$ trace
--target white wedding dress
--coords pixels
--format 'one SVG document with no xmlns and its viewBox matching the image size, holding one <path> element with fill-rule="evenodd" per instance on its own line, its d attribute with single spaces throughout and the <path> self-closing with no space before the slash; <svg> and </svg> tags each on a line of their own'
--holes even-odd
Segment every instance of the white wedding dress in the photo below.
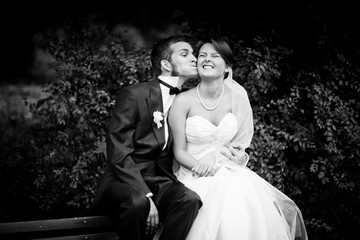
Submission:
<svg viewBox="0 0 360 240">
<path fill-rule="evenodd" d="M 301 239 L 307 239 L 306 233 L 300 210 L 296 206 L 294 202 L 247 167 L 240 167 L 220 154 L 218 150 L 232 139 L 237 129 L 237 122 L 234 114 L 228 112 L 217 127 L 206 119 L 200 116 L 193 116 L 186 119 L 186 133 L 188 152 L 198 159 L 211 152 L 215 152 L 219 169 L 214 177 L 199 177 L 193 176 L 191 171 L 180 165 L 174 174 L 188 187 L 198 193 L 204 203 L 188 235 L 187 240 L 273 240 L 292 239 L 302 234 Z"/>
</svg>

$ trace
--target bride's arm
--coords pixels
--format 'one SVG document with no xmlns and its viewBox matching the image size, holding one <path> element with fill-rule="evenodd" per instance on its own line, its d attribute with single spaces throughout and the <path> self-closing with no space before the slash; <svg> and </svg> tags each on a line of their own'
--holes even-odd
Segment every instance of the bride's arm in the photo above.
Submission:
<svg viewBox="0 0 360 240">
<path fill-rule="evenodd" d="M 187 151 L 185 131 L 186 116 L 187 116 L 189 110 L 188 101 L 184 96 L 186 93 L 180 94 L 176 96 L 169 111 L 168 122 L 171 133 L 173 137 L 173 150 L 176 161 L 181 165 L 189 169 L 189 170 L 193 168 L 196 164 L 197 160 L 190 155 Z"/>
<path fill-rule="evenodd" d="M 185 129 L 186 119 L 190 109 L 190 105 L 191 101 L 189 101 L 190 96 L 186 93 L 184 93 L 176 96 L 170 109 L 168 120 L 169 125 L 171 132 L 173 136 L 173 150 L 176 161 L 181 165 L 190 170 L 194 173 L 200 176 L 208 176 L 212 172 L 212 168 L 214 164 L 214 161 L 210 161 L 209 158 L 204 161 L 199 161 L 187 152 L 187 146 L 186 142 Z"/>
</svg>

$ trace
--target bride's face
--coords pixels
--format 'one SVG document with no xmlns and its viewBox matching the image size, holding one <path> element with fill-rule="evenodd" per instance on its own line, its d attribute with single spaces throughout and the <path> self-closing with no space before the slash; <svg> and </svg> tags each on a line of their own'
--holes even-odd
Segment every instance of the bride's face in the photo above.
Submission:
<svg viewBox="0 0 360 240">
<path fill-rule="evenodd" d="M 199 75 L 201 79 L 207 78 L 210 79 L 215 79 L 219 78 L 223 79 L 224 77 L 226 65 L 224 60 L 220 54 L 215 50 L 214 46 L 210 43 L 206 43 L 200 48 L 197 61 L 197 66 Z"/>
</svg>

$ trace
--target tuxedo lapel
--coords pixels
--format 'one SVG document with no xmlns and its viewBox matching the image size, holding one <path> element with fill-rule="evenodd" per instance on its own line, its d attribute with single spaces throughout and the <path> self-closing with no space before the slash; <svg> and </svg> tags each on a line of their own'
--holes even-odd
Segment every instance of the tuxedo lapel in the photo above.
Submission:
<svg viewBox="0 0 360 240">
<path fill-rule="evenodd" d="M 159 128 L 158 128 L 156 123 L 153 120 L 153 113 L 157 111 L 163 113 L 163 106 L 161 92 L 159 84 L 157 80 L 154 80 L 150 82 L 150 89 L 148 97 L 146 98 L 146 102 L 147 102 L 150 119 L 152 120 L 152 124 L 153 130 L 159 145 L 159 148 L 163 146 L 165 142 L 164 121 L 161 121 L 161 122 L 163 126 Z"/>
</svg>

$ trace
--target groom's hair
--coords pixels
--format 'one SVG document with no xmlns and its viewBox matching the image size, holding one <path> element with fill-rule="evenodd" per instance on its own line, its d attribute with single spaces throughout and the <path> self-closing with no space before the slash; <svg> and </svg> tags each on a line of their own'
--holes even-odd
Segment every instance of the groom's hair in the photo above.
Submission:
<svg viewBox="0 0 360 240">
<path fill-rule="evenodd" d="M 183 35 L 179 35 L 177 36 L 172 36 L 160 40 L 155 43 L 151 52 L 151 63 L 152 67 L 155 77 L 156 77 L 162 74 L 161 67 L 161 62 L 162 60 L 166 60 L 171 61 L 172 50 L 171 50 L 170 46 L 178 42 L 186 42 L 190 44 L 191 45 L 190 41 L 188 36 Z"/>
</svg>

